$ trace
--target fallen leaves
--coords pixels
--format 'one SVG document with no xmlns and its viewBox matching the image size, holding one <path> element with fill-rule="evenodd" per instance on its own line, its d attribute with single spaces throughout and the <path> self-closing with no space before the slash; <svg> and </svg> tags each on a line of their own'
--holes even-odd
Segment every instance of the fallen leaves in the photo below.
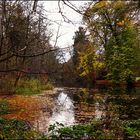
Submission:
<svg viewBox="0 0 140 140">
<path fill-rule="evenodd" d="M 35 120 L 37 120 L 40 116 L 42 109 L 46 108 L 47 111 L 46 111 L 49 117 L 50 114 L 48 110 L 51 110 L 53 107 L 53 98 L 51 96 L 47 96 L 47 94 L 44 96 L 24 96 L 20 95 L 8 96 L 4 98 L 9 102 L 11 111 L 9 114 L 3 115 L 4 118 L 10 119 L 14 118 L 27 121 L 33 124 Z M 4 99 L 0 97 L 0 100 Z"/>
</svg>

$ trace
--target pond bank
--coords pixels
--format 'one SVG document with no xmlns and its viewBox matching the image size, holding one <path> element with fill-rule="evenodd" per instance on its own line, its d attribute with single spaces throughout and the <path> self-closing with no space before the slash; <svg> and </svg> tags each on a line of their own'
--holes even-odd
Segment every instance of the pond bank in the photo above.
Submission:
<svg viewBox="0 0 140 140">
<path fill-rule="evenodd" d="M 111 86 L 113 84 L 111 80 L 95 80 L 95 83 L 98 87 L 98 85 Z M 140 87 L 140 81 L 136 81 L 133 83 L 135 87 Z M 126 82 L 122 82 L 121 85 L 122 86 L 126 86 Z"/>
<path fill-rule="evenodd" d="M 7 100 L 10 105 L 11 111 L 8 113 L 1 116 L 8 119 L 15 118 L 19 120 L 24 120 L 30 123 L 34 129 L 47 134 L 48 130 L 48 127 L 58 122 L 58 123 L 63 124 L 64 127 L 71 127 L 71 129 L 73 125 L 81 125 L 85 124 L 86 125 L 94 120 L 98 121 L 102 121 L 101 129 L 108 129 L 108 127 L 112 127 L 111 125 L 117 126 L 116 122 L 119 121 L 121 122 L 125 120 L 132 121 L 137 121 L 139 117 L 139 101 L 140 97 L 139 94 L 139 90 L 131 94 L 118 92 L 114 94 L 109 92 L 101 92 L 95 89 L 91 90 L 83 88 L 69 88 L 66 87 L 62 88 L 56 88 L 52 91 L 45 91 L 40 94 L 32 96 L 23 96 L 19 95 L 7 96 L 0 96 L 0 100 Z M 117 128 L 112 128 L 115 129 Z"/>
<path fill-rule="evenodd" d="M 54 102 L 53 97 L 56 90 L 55 88 L 53 91 L 45 91 L 41 93 L 43 94 L 32 95 L 28 96 L 22 95 L 1 95 L 0 97 L 0 101 L 2 101 L 3 100 L 8 102 L 9 103 L 10 111 L 6 114 L 2 115 L 1 117 L 8 119 L 13 119 L 23 120 L 29 122 L 32 126 L 35 122 L 36 119 L 37 121 L 43 111 L 45 111 L 47 116 L 49 117 L 51 115 L 53 106 L 54 106 Z"/>
</svg>

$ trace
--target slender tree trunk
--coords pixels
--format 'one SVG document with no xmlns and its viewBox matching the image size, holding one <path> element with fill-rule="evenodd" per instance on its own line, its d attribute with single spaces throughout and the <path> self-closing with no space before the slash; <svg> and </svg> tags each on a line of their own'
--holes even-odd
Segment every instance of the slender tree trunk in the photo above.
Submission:
<svg viewBox="0 0 140 140">
<path fill-rule="evenodd" d="M 21 76 L 21 71 L 16 78 L 14 85 L 14 87 L 17 87 L 19 81 Z"/>
</svg>

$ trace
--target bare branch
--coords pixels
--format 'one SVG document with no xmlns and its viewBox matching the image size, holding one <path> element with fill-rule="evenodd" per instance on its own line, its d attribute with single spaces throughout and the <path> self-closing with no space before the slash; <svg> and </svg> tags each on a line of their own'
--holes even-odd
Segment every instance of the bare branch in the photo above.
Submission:
<svg viewBox="0 0 140 140">
<path fill-rule="evenodd" d="M 24 55 L 16 54 L 15 52 L 14 56 L 19 57 L 35 57 L 39 56 L 44 55 L 53 51 L 56 51 L 58 49 L 54 49 L 52 50 L 48 50 L 44 52 L 37 54 L 28 55 Z"/>
<path fill-rule="evenodd" d="M 72 23 L 73 25 L 73 22 L 64 15 L 61 9 L 60 2 L 62 0 L 59 0 L 58 3 L 59 12 L 64 20 L 64 21 L 68 23 Z"/>
<path fill-rule="evenodd" d="M 38 0 L 34 0 L 33 9 L 34 12 L 36 12 L 36 9 Z"/>
<path fill-rule="evenodd" d="M 6 61 L 11 58 L 14 57 L 14 54 L 11 55 L 5 58 L 1 59 L 0 58 L 0 63 Z"/>
<path fill-rule="evenodd" d="M 4 73 L 15 72 L 21 72 L 27 74 L 49 74 L 56 73 L 56 71 L 50 72 L 32 72 L 24 70 L 16 69 L 11 69 L 7 70 L 0 70 L 0 73 Z"/>
</svg>

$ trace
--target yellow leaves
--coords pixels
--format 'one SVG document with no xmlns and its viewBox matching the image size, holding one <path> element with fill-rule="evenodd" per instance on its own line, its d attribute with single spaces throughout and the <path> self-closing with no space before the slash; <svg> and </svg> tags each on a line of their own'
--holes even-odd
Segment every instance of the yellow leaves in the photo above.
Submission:
<svg viewBox="0 0 140 140">
<path fill-rule="evenodd" d="M 127 25 L 129 28 L 133 28 L 133 22 L 134 21 L 130 20 L 128 22 L 127 20 Z"/>
<path fill-rule="evenodd" d="M 117 22 L 117 25 L 121 27 L 127 25 L 128 27 L 132 27 L 133 25 L 132 20 L 128 20 L 126 17 L 124 20 Z"/>
<path fill-rule="evenodd" d="M 98 70 L 105 68 L 105 63 L 104 62 L 96 61 L 94 63 L 94 67 L 97 71 Z"/>
<path fill-rule="evenodd" d="M 125 2 L 123 1 L 116 1 L 118 2 L 113 2 L 112 5 L 112 7 L 116 10 L 122 9 L 125 5 Z"/>
<path fill-rule="evenodd" d="M 95 60 L 95 54 L 94 49 L 90 46 L 83 52 L 79 52 L 79 61 L 80 61 L 79 65 L 78 70 L 82 71 L 81 72 L 80 76 L 86 76 L 87 75 L 94 69 L 93 64 Z"/>
<path fill-rule="evenodd" d="M 101 1 L 97 3 L 91 8 L 91 12 L 96 12 L 101 9 L 106 7 L 108 4 L 108 2 L 106 1 Z"/>
<path fill-rule="evenodd" d="M 119 26 L 124 26 L 125 21 L 123 20 L 119 22 L 116 24 Z"/>
<path fill-rule="evenodd" d="M 83 52 L 79 52 L 79 65 L 78 69 L 80 72 L 80 76 L 87 76 L 89 74 L 93 73 L 97 70 L 99 70 L 105 68 L 105 63 L 101 61 L 98 61 L 97 58 L 98 57 L 95 53 L 95 51 L 93 47 L 94 46 L 90 46 Z"/>
<path fill-rule="evenodd" d="M 96 3 L 95 3 L 88 8 L 87 9 L 85 12 L 85 15 L 91 16 L 93 14 L 100 11 L 101 10 L 108 7 L 109 3 L 108 1 L 101 1 Z M 87 17 L 85 16 L 83 18 L 85 21 Z"/>
<path fill-rule="evenodd" d="M 108 3 L 107 1 L 100 1 L 100 2 L 96 4 L 96 8 L 100 9 L 101 8 L 106 7 Z"/>
</svg>

